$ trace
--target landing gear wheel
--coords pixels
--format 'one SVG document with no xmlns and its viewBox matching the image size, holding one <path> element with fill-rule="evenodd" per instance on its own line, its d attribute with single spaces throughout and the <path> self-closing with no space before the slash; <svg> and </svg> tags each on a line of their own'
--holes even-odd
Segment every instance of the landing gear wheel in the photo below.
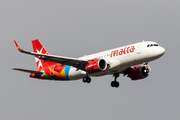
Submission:
<svg viewBox="0 0 180 120">
<path fill-rule="evenodd" d="M 111 84 L 112 87 L 114 87 L 118 88 L 119 86 L 119 82 L 115 81 L 112 81 Z"/>
<path fill-rule="evenodd" d="M 115 81 L 112 81 L 111 84 L 112 87 L 115 87 Z"/>
<path fill-rule="evenodd" d="M 88 77 L 84 77 L 83 80 L 84 83 L 90 83 L 91 82 L 91 78 L 87 76 Z"/>
<path fill-rule="evenodd" d="M 119 86 L 119 82 L 115 82 L 115 87 L 118 88 Z"/>
<path fill-rule="evenodd" d="M 118 82 L 115 80 L 119 77 L 119 73 L 114 73 L 113 77 L 114 76 L 115 77 L 114 81 L 111 82 L 111 86 L 114 87 L 118 88 L 119 86 L 119 82 Z"/>
<path fill-rule="evenodd" d="M 89 83 L 91 82 L 91 78 L 89 76 L 88 79 L 87 78 L 86 82 Z"/>
</svg>

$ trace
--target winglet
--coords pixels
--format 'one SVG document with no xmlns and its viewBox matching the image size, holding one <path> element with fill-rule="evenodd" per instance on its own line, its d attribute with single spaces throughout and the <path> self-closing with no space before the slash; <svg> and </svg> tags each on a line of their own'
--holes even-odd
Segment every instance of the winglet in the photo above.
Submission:
<svg viewBox="0 0 180 120">
<path fill-rule="evenodd" d="M 21 49 L 17 43 L 15 39 L 14 42 L 18 50 L 20 51 Z"/>
</svg>

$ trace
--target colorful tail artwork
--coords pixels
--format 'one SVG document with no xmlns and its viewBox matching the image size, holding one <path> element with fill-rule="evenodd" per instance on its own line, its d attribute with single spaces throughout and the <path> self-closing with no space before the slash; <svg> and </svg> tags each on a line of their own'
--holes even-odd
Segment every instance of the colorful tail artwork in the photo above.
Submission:
<svg viewBox="0 0 180 120">
<path fill-rule="evenodd" d="M 44 71 L 45 73 L 44 75 L 39 78 L 42 79 L 46 79 L 65 80 L 69 79 L 69 74 L 70 66 L 63 66 L 60 64 L 52 62 L 46 61 L 39 59 L 39 57 L 37 56 L 35 56 L 35 60 L 37 65 L 37 71 Z M 42 54 L 49 54 L 48 52 L 43 46 L 38 39 L 34 40 L 33 39 L 32 44 L 34 52 Z M 32 75 L 34 74 L 31 74 L 31 77 L 37 77 Z"/>
<path fill-rule="evenodd" d="M 45 48 L 43 46 L 38 39 L 34 40 L 32 42 L 33 49 L 35 53 L 48 54 L 49 54 Z M 35 59 L 37 67 L 37 71 L 41 71 L 45 69 L 43 68 L 47 68 L 47 67 L 52 65 L 56 63 L 51 62 L 47 62 L 49 61 L 45 62 L 42 60 L 40 60 L 38 56 L 35 56 Z"/>
</svg>

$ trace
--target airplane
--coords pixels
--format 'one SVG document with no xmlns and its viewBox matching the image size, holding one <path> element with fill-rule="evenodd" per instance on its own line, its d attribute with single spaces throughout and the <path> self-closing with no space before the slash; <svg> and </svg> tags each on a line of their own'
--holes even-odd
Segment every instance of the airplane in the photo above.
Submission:
<svg viewBox="0 0 180 120">
<path fill-rule="evenodd" d="M 156 42 L 148 41 L 139 42 L 134 44 L 128 45 L 121 47 L 89 55 L 78 58 L 64 57 L 62 56 L 50 55 L 38 39 L 34 39 L 36 40 L 32 40 L 32 44 L 34 52 L 27 51 L 20 48 L 15 39 L 14 42 L 18 50 L 22 53 L 35 56 L 36 66 L 37 64 L 37 70 L 32 70 L 17 68 L 11 68 L 14 70 L 18 70 L 18 71 L 30 73 L 30 77 L 33 78 L 50 80 L 65 81 L 77 80 L 81 79 L 85 83 L 91 83 L 91 77 L 101 76 L 108 75 L 113 75 L 114 79 L 110 84 L 112 87 L 119 88 L 119 83 L 116 79 L 122 74 L 128 77 L 132 80 L 140 80 L 146 78 L 149 74 L 151 70 L 148 63 L 157 59 L 164 55 L 165 49 L 157 44 Z"/>
</svg>

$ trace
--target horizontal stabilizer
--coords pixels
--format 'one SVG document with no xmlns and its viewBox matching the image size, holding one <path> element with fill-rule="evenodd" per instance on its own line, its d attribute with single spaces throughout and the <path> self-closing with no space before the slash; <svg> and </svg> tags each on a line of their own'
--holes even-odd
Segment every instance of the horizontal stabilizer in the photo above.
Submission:
<svg viewBox="0 0 180 120">
<path fill-rule="evenodd" d="M 41 76 L 42 75 L 45 73 L 33 70 L 30 70 L 18 68 L 12 68 L 12 70 L 15 70 L 23 72 L 32 73 L 36 74 Z"/>
</svg>

